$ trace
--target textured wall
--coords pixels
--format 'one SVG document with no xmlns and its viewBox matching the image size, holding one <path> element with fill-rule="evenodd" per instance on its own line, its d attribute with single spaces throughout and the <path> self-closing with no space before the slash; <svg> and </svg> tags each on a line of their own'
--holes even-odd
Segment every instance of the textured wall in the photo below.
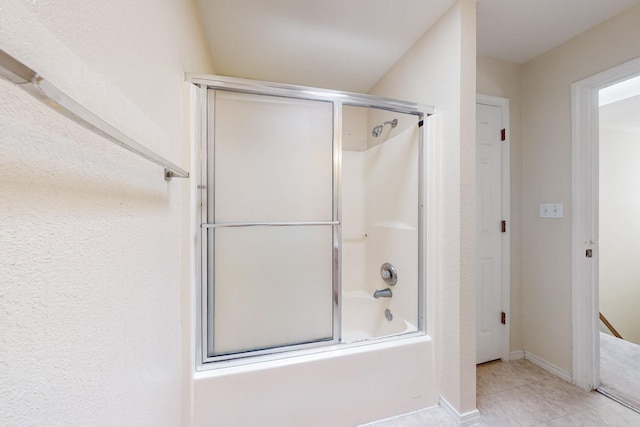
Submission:
<svg viewBox="0 0 640 427">
<path fill-rule="evenodd" d="M 182 374 L 181 325 L 181 204 L 189 202 L 186 182 L 162 180 L 162 169 L 130 154 L 60 116 L 7 81 L 0 82 L 0 306 L 0 426 L 49 425 L 177 426 L 181 421 Z M 119 129 L 179 164 L 188 166 L 189 157 L 184 157 L 182 118 L 182 83 L 184 71 L 211 71 L 190 2 L 170 1 L 113 2 L 51 1 L 27 2 L 8 0 L 0 6 L 0 47 L 31 67 Z"/>
</svg>

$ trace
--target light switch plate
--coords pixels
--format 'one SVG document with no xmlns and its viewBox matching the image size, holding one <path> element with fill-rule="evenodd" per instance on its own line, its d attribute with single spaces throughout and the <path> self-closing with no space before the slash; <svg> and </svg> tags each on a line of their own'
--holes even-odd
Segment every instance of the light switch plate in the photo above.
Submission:
<svg viewBox="0 0 640 427">
<path fill-rule="evenodd" d="M 542 218 L 554 218 L 552 219 L 564 218 L 563 203 L 543 203 L 539 205 L 539 217 Z"/>
</svg>

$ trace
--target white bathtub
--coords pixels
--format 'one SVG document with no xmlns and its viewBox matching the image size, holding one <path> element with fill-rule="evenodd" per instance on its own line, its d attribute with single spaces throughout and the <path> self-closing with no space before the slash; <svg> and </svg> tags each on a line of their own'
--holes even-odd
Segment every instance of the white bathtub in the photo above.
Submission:
<svg viewBox="0 0 640 427">
<path fill-rule="evenodd" d="M 415 331 L 415 327 L 404 321 L 398 312 L 390 323 L 384 318 L 384 311 L 388 306 L 393 311 L 395 302 L 386 298 L 377 300 L 364 292 L 350 292 L 343 295 L 344 320 L 347 327 L 343 341 L 372 340 L 365 345 L 344 346 L 334 351 L 322 351 L 294 357 L 201 372 L 194 374 L 192 426 L 196 427 L 221 426 L 237 427 L 250 425 L 307 426 L 313 413 L 313 426 L 345 426 L 358 425 L 438 405 L 439 391 L 435 368 L 435 348 L 431 337 L 424 335 L 389 341 L 373 339 L 380 336 Z M 276 394 L 273 385 L 278 384 Z"/>
<path fill-rule="evenodd" d="M 361 291 L 354 291 L 343 294 L 342 311 L 342 342 L 352 342 L 382 337 L 416 331 L 418 329 L 405 319 L 402 318 L 402 314 L 394 312 L 390 299 L 386 298 L 375 299 L 373 296 Z M 385 311 L 389 307 L 394 318 L 390 321 L 385 318 Z"/>
</svg>

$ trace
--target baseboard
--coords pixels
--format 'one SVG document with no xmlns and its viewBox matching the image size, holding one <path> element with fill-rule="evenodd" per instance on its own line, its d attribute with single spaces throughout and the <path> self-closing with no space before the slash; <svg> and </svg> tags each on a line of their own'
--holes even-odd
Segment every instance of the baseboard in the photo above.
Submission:
<svg viewBox="0 0 640 427">
<path fill-rule="evenodd" d="M 477 409 L 460 414 L 443 396 L 440 396 L 439 401 L 439 405 L 443 410 L 457 426 L 466 427 L 474 426 L 479 425 L 482 421 L 480 413 Z"/>
<path fill-rule="evenodd" d="M 514 351 L 510 352 L 509 356 L 509 360 L 517 360 L 525 358 L 525 351 L 523 350 L 516 350 L 518 351 Z"/>
<path fill-rule="evenodd" d="M 540 367 L 557 376 L 567 382 L 572 383 L 572 375 L 568 372 L 527 351 L 524 351 L 524 359 L 528 360 Z"/>
</svg>

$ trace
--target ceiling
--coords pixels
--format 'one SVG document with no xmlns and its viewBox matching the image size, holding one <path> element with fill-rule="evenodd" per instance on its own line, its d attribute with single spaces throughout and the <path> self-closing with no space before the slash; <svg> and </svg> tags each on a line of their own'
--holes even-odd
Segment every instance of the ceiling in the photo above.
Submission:
<svg viewBox="0 0 640 427">
<path fill-rule="evenodd" d="M 525 63 L 537 56 L 563 43 L 636 4 L 640 3 L 640 0 L 494 0 L 477 0 L 477 49 L 479 54 L 518 63 Z"/>
<path fill-rule="evenodd" d="M 196 0 L 217 74 L 366 93 L 416 41 L 420 38 L 456 0 Z M 477 0 L 478 52 L 483 55 L 519 63 L 523 63 L 640 2 L 640 0 Z"/>
</svg>

